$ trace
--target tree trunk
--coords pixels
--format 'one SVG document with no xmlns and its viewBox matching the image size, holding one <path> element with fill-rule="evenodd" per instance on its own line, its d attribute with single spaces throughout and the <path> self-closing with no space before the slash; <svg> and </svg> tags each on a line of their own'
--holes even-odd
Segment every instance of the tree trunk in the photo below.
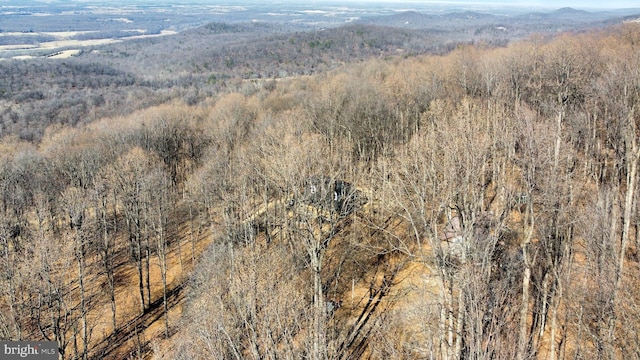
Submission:
<svg viewBox="0 0 640 360">
<path fill-rule="evenodd" d="M 81 354 L 82 360 L 87 358 L 88 343 L 89 341 L 87 323 L 86 295 L 85 280 L 85 248 L 84 243 L 82 239 L 78 239 L 79 243 L 78 261 L 78 274 L 81 302 L 80 301 L 81 320 L 82 332 L 83 350 Z M 78 237 L 81 235 L 77 235 Z"/>
<path fill-rule="evenodd" d="M 150 279 L 150 256 L 151 250 L 148 235 L 147 235 L 146 239 L 144 243 L 145 254 L 144 259 L 144 264 L 146 272 L 145 277 L 146 282 L 147 300 L 147 307 L 149 308 L 151 306 L 151 302 Z M 146 234 L 148 234 L 149 233 L 147 231 Z"/>
<path fill-rule="evenodd" d="M 439 333 L 439 339 L 440 355 L 443 360 L 448 360 L 448 345 L 446 336 L 447 332 L 447 321 L 450 307 L 448 306 L 447 297 L 447 291 L 444 278 L 444 275 L 439 276 L 440 280 L 439 282 L 440 306 Z"/>
<path fill-rule="evenodd" d="M 314 299 L 313 297 L 314 315 L 313 353 L 312 358 L 315 360 L 321 360 L 326 359 L 326 352 L 324 319 L 325 317 L 325 308 L 321 276 L 322 264 L 321 245 L 316 243 L 314 246 L 313 253 L 311 260 L 311 265 L 313 273 L 314 289 Z"/>
<path fill-rule="evenodd" d="M 168 307 L 167 300 L 167 262 L 166 258 L 167 252 L 165 234 L 165 224 L 162 213 L 163 210 L 159 210 L 159 221 L 158 240 L 157 249 L 160 267 L 161 271 L 161 275 L 163 290 L 163 303 L 165 334 L 165 338 L 169 337 Z"/>
<path fill-rule="evenodd" d="M 458 297 L 458 310 L 457 314 L 456 335 L 454 354 L 454 359 L 461 359 L 462 351 L 462 342 L 463 338 L 462 336 L 465 318 L 465 307 L 464 294 L 461 288 Z"/>
<path fill-rule="evenodd" d="M 615 312 L 613 311 L 616 300 L 616 292 L 614 287 L 612 296 L 609 303 L 610 308 L 606 312 L 609 316 L 603 319 L 607 321 L 607 323 L 597 327 L 597 343 L 598 358 L 611 357 L 613 353 L 613 333 L 615 326 Z M 610 217 L 611 221 L 607 240 L 614 244 L 618 238 L 619 228 L 620 204 L 616 200 L 618 197 L 618 190 L 614 189 L 611 194 L 607 194 L 606 204 L 608 210 L 608 204 L 611 203 Z M 609 199 L 609 196 L 613 196 L 615 199 Z M 608 259 L 606 258 L 600 261 L 605 261 Z"/>
<path fill-rule="evenodd" d="M 526 354 L 528 342 L 528 326 L 527 326 L 529 311 L 529 293 L 531 270 L 527 261 L 525 261 L 525 265 L 522 283 L 522 301 L 520 310 L 519 329 L 519 334 L 517 356 L 517 360 L 524 360 Z M 523 246 L 524 251 L 523 256 L 529 256 Z"/>
<path fill-rule="evenodd" d="M 623 276 L 624 266 L 624 261 L 626 256 L 626 252 L 629 242 L 629 237 L 632 213 L 634 209 L 633 204 L 635 192 L 635 187 L 637 180 L 637 166 L 640 155 L 640 148 L 637 148 L 634 133 L 633 138 L 634 139 L 631 151 L 627 151 L 627 185 L 625 197 L 621 246 L 619 252 L 619 257 L 617 275 L 616 279 L 615 292 L 619 290 Z"/>
<path fill-rule="evenodd" d="M 116 314 L 115 284 L 113 264 L 111 249 L 111 244 L 109 239 L 108 230 L 107 212 L 108 206 L 106 201 L 103 197 L 101 204 L 102 239 L 103 243 L 102 248 L 103 265 L 107 276 L 107 280 L 109 289 L 112 317 L 112 322 L 113 330 L 115 331 L 117 325 Z M 114 213 L 114 218 L 117 216 Z"/>
<path fill-rule="evenodd" d="M 194 218 L 193 217 L 193 212 L 192 205 L 189 201 L 188 209 L 189 209 L 190 232 L 191 256 L 191 265 L 192 267 L 195 263 L 195 256 L 194 252 L 195 244 L 195 238 L 193 232 L 194 232 L 193 225 Z M 200 224 L 200 220 L 198 220 L 198 232 L 199 234 Z M 182 272 L 182 257 L 180 261 L 181 270 Z"/>
<path fill-rule="evenodd" d="M 144 287 L 143 270 L 141 242 L 137 234 L 135 241 L 136 261 L 136 265 L 137 269 L 139 286 L 139 291 L 141 306 L 141 314 L 143 314 L 145 310 L 145 302 Z"/>
<path fill-rule="evenodd" d="M 538 339 L 542 339 L 547 325 L 548 308 L 549 296 L 550 293 L 549 284 L 552 280 L 550 280 L 551 276 L 548 271 L 544 276 L 542 283 L 542 289 L 540 297 L 542 304 L 541 303 L 542 308 L 539 314 L 536 318 L 540 318 L 539 322 Z"/>
<path fill-rule="evenodd" d="M 525 218 L 526 233 L 521 246 L 524 265 L 524 269 L 522 283 L 522 301 L 519 313 L 519 333 L 517 349 L 517 360 L 523 360 L 527 358 L 526 354 L 529 341 L 528 325 L 530 293 L 529 293 L 531 274 L 529 255 L 528 248 L 533 236 L 534 223 L 533 210 L 533 204 L 530 193 L 528 197 L 527 214 Z"/>
<path fill-rule="evenodd" d="M 554 148 L 554 174 L 556 174 L 559 162 L 560 151 L 561 139 L 562 123 L 564 112 L 563 105 L 559 105 L 562 107 L 559 111 L 557 116 L 556 129 L 556 136 Z"/>
</svg>

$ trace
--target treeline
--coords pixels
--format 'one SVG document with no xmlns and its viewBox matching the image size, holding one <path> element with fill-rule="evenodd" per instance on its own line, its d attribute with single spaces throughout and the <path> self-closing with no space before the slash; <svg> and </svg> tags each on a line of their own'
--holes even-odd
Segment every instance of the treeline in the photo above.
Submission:
<svg viewBox="0 0 640 360">
<path fill-rule="evenodd" d="M 235 91 L 250 94 L 258 89 L 244 80 L 264 80 L 321 73 L 347 64 L 375 58 L 408 57 L 425 54 L 444 55 L 465 44 L 483 44 L 480 46 L 505 46 L 509 41 L 523 37 L 533 31 L 528 28 L 506 32 L 483 28 L 484 24 L 470 23 L 447 30 L 439 28 L 408 29 L 367 24 L 354 24 L 314 31 L 294 31 L 287 26 L 265 23 L 231 24 L 213 22 L 175 35 L 135 40 L 83 50 L 80 55 L 65 60 L 43 59 L 3 61 L 0 65 L 0 135 L 17 135 L 24 140 L 38 142 L 50 124 L 73 125 L 90 122 L 105 117 L 123 115 L 174 99 L 184 99 L 192 105 L 219 92 Z M 104 35 L 104 33 L 77 34 L 74 38 L 83 39 Z M 463 15 L 453 14 L 457 19 Z"/>
<path fill-rule="evenodd" d="M 331 69 L 343 64 L 379 56 L 396 55 L 399 48 L 407 55 L 435 52 L 443 53 L 454 48 L 456 43 L 472 40 L 469 36 L 456 37 L 452 34 L 434 34 L 430 32 L 368 25 L 348 25 L 324 30 L 295 32 L 270 24 L 259 23 L 230 25 L 222 23 L 211 23 L 200 28 L 183 32 L 175 36 L 126 42 L 105 47 L 98 54 L 86 54 L 87 58 L 97 62 L 109 62 L 118 68 L 133 71 L 143 78 L 160 78 L 164 80 L 177 74 L 201 75 L 205 79 L 211 75 L 233 78 L 259 78 L 263 79 L 312 74 Z M 448 42 L 450 47 L 441 44 Z"/>
<path fill-rule="evenodd" d="M 87 50 L 78 57 L 64 60 L 43 59 L 3 61 L 0 65 L 0 136 L 18 135 L 21 139 L 34 142 L 40 141 L 46 128 L 52 124 L 69 125 L 86 124 L 105 117 L 123 115 L 174 99 L 184 99 L 192 105 L 220 91 L 236 91 L 249 94 L 256 91 L 256 87 L 243 81 L 247 79 L 268 79 L 321 72 L 344 63 L 365 59 L 385 53 L 393 54 L 397 48 L 408 43 L 417 44 L 421 41 L 405 31 L 368 27 L 347 28 L 318 33 L 301 33 L 282 35 L 283 30 L 267 24 L 235 25 L 212 23 L 201 28 L 169 37 L 128 41 L 124 43 L 101 48 L 97 51 Z M 425 51 L 421 43 L 417 52 Z M 435 39 L 428 42 L 435 44 Z"/>
<path fill-rule="evenodd" d="M 460 44 L 481 43 L 501 46 L 532 32 L 524 29 L 495 36 L 477 28 L 475 23 L 445 31 L 439 28 L 406 29 L 399 26 L 382 26 L 363 22 L 319 30 L 296 31 L 285 26 L 259 22 L 247 24 L 243 23 L 230 24 L 214 22 L 170 37 L 154 38 L 131 41 L 102 47 L 100 51 L 85 55 L 88 61 L 112 63 L 114 67 L 137 73 L 141 78 L 167 80 L 181 74 L 201 75 L 205 79 L 212 75 L 231 78 L 259 78 L 264 79 L 313 74 L 343 65 L 376 57 L 395 56 L 410 56 L 422 54 L 446 54 Z"/>
<path fill-rule="evenodd" d="M 253 83 L 255 92 L 218 94 L 190 106 L 179 101 L 73 128 L 49 127 L 38 145 L 6 136 L 0 145 L 0 262 L 0 337 L 6 339 L 48 339 L 57 341 L 65 359 L 114 356 L 117 344 L 171 358 L 517 358 L 614 358 L 640 351 L 635 335 L 640 325 L 637 286 L 638 191 L 640 70 L 640 28 L 632 23 L 601 32 L 548 39 L 537 37 L 502 48 L 463 46 L 446 56 L 392 57 L 341 67 L 321 75 Z M 177 321 L 168 315 L 183 270 L 199 256 L 202 237 L 211 242 L 190 278 L 183 317 Z M 164 333 L 153 339 L 132 321 L 159 311 Z M 350 210 L 311 199 L 309 192 L 340 200 L 349 183 Z"/>
</svg>

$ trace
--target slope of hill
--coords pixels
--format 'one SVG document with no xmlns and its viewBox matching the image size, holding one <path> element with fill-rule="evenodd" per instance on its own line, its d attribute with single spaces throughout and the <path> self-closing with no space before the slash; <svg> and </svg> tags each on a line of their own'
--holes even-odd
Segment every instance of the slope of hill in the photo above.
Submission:
<svg viewBox="0 0 640 360">
<path fill-rule="evenodd" d="M 445 54 L 462 44 L 479 43 L 502 47 L 510 42 L 537 33 L 556 35 L 558 31 L 579 30 L 616 24 L 635 17 L 618 18 L 609 13 L 589 13 L 577 19 L 561 15 L 572 10 L 565 9 L 555 13 L 532 16 L 518 15 L 501 17 L 477 12 L 459 12 L 431 15 L 415 12 L 373 17 L 349 25 L 309 31 L 278 22 L 214 22 L 170 36 L 149 37 L 82 49 L 70 46 L 42 52 L 42 56 L 59 55 L 61 51 L 78 52 L 74 57 L 60 60 L 50 57 L 29 61 L 0 61 L 0 72 L 6 74 L 0 82 L 0 100 L 3 106 L 0 128 L 2 136 L 17 135 L 24 139 L 36 141 L 42 137 L 45 127 L 52 123 L 63 124 L 87 123 L 104 116 L 123 114 L 172 99 L 184 98 L 193 104 L 224 89 L 251 92 L 256 87 L 245 80 L 262 80 L 319 73 L 346 64 L 373 58 L 398 55 Z M 98 33 L 79 32 L 70 35 L 75 41 L 81 38 L 103 36 Z M 38 42 L 44 39 L 29 35 L 28 39 Z M 11 41 L 9 37 L 1 36 L 4 40 Z M 30 76 L 17 76 L 26 73 Z"/>
</svg>

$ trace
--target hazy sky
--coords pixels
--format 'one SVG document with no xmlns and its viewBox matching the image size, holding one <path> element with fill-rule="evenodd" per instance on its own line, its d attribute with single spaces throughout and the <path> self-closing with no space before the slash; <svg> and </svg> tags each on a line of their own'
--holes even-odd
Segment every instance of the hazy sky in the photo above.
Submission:
<svg viewBox="0 0 640 360">
<path fill-rule="evenodd" d="M 514 0 L 510 1 L 506 0 L 372 0 L 381 3 L 417 3 L 426 4 L 430 3 L 473 4 L 500 4 L 516 6 L 530 6 L 554 8 L 570 7 L 581 8 L 640 8 L 640 0 L 582 0 Z M 351 2 L 368 2 L 365 0 L 342 0 L 346 3 Z M 340 2 L 340 0 L 325 0 L 328 2 Z M 284 2 L 288 1 L 297 2 L 294 0 L 280 0 Z M 240 2 L 243 0 L 237 0 Z"/>
<path fill-rule="evenodd" d="M 542 7 L 554 9 L 558 9 L 564 7 L 571 7 L 583 9 L 596 8 L 640 8 L 640 0 L 275 0 L 276 3 L 295 3 L 299 4 L 312 3 L 329 3 L 333 4 L 366 3 L 374 2 L 376 3 L 403 4 L 411 3 L 425 5 L 432 3 L 439 4 L 446 4 L 446 3 L 459 5 L 466 4 L 474 5 L 485 4 L 512 6 L 523 6 Z M 215 4 L 244 3 L 251 3 L 257 0 L 191 0 L 194 2 Z M 188 0 L 166 0 L 169 2 L 191 2 Z M 146 0 L 136 0 L 139 1 L 148 1 Z"/>
<path fill-rule="evenodd" d="M 425 5 L 432 3 L 439 4 L 454 4 L 459 5 L 468 4 L 472 5 L 485 4 L 512 6 L 527 6 L 551 8 L 573 7 L 582 9 L 597 8 L 640 8 L 640 0 L 527 0 L 422 0 L 271 0 L 276 3 L 294 3 L 298 4 L 313 3 L 327 3 L 336 4 L 363 3 L 374 2 L 376 3 L 403 4 L 411 3 Z M 118 4 L 127 3 L 147 3 L 151 2 L 160 3 L 197 3 L 201 4 L 205 3 L 210 4 L 234 4 L 264 2 L 260 0 L 117 0 Z M 110 0 L 33 0 L 31 1 L 46 3 L 62 3 L 67 2 L 90 3 L 96 3 L 100 2 L 108 4 Z M 5 3 L 18 4 L 23 0 L 0 0 L 0 4 L 7 4 Z"/>
<path fill-rule="evenodd" d="M 609 0 L 611 1 L 593 0 L 580 1 L 572 0 L 528 0 L 506 1 L 494 0 L 493 3 L 503 3 L 507 5 L 513 5 L 517 4 L 522 5 L 541 6 L 555 8 L 567 7 L 586 8 L 636 8 L 640 7 L 640 1 L 636 0 L 631 1 L 627 0 Z"/>
</svg>

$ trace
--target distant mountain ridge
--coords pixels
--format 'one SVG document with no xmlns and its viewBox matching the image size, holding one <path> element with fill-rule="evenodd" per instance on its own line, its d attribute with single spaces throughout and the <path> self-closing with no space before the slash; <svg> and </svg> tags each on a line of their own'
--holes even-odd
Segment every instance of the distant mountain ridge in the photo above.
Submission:
<svg viewBox="0 0 640 360">
<path fill-rule="evenodd" d="M 388 16 L 382 16 L 360 20 L 362 23 L 393 27 L 398 27 L 412 29 L 440 29 L 444 30 L 468 26 L 489 26 L 493 25 L 502 27 L 544 31 L 551 30 L 555 27 L 559 30 L 567 30 L 567 26 L 576 26 L 580 28 L 605 26 L 617 22 L 621 22 L 631 17 L 638 16 L 640 9 L 627 9 L 623 10 L 591 12 L 570 7 L 564 7 L 548 12 L 532 12 L 507 16 L 477 11 L 457 11 L 436 15 L 423 13 L 414 10 L 403 12 Z"/>
<path fill-rule="evenodd" d="M 591 14 L 590 12 L 583 10 L 576 9 L 571 7 L 564 7 L 559 9 L 552 12 L 551 14 L 571 15 L 580 14 Z"/>
</svg>

